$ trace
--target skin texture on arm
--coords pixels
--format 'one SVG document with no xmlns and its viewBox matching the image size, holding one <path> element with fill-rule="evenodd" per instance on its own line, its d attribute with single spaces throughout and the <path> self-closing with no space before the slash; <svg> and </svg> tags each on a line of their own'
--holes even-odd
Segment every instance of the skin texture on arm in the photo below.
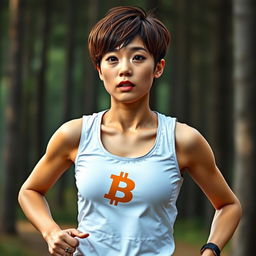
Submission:
<svg viewBox="0 0 256 256">
<path fill-rule="evenodd" d="M 81 131 L 81 119 L 77 119 L 64 124 L 58 129 L 49 141 L 45 154 L 37 164 L 31 174 L 20 189 L 19 196 L 19 202 L 26 216 L 31 222 L 41 233 L 48 244 L 50 255 L 63 255 L 65 248 L 69 247 L 73 252 L 78 244 L 78 240 L 73 237 L 79 237 L 83 238 L 89 235 L 82 233 L 75 229 L 62 230 L 56 222 L 52 218 L 45 196 L 47 192 L 56 182 L 59 178 L 73 163 L 79 143 Z"/>
<path fill-rule="evenodd" d="M 209 145 L 202 135 L 196 130 L 186 125 L 177 122 L 176 133 L 176 139 L 177 155 L 181 171 L 187 170 L 189 174 L 209 199 L 216 211 L 211 227 L 211 229 L 208 241 L 214 243 L 222 250 L 226 244 L 231 238 L 238 224 L 241 217 L 241 207 L 239 201 L 229 187 L 216 165 L 213 153 Z M 206 249 L 202 255 L 207 256 L 214 255 L 211 250 Z"/>
</svg>

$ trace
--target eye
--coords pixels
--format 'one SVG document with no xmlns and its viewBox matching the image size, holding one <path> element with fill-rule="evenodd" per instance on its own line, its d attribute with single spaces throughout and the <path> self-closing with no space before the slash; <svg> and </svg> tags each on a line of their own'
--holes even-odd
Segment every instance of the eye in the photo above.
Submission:
<svg viewBox="0 0 256 256">
<path fill-rule="evenodd" d="M 133 60 L 137 62 L 141 62 L 145 60 L 147 58 L 142 55 L 135 55 L 133 58 Z"/>
<path fill-rule="evenodd" d="M 110 56 L 106 58 L 106 61 L 110 63 L 116 63 L 118 60 L 116 56 Z"/>
</svg>

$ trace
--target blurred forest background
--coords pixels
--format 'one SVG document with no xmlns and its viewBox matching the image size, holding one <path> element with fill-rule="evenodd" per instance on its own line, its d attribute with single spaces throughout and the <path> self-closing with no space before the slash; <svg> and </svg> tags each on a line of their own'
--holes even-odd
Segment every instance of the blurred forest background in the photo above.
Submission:
<svg viewBox="0 0 256 256">
<path fill-rule="evenodd" d="M 167 63 L 164 75 L 158 80 L 153 89 L 151 101 L 152 108 L 165 114 L 175 116 L 181 121 L 195 127 L 206 137 L 213 149 L 217 163 L 223 174 L 241 201 L 243 208 L 243 218 L 234 238 L 229 246 L 233 256 L 245 256 L 256 250 L 256 173 L 255 169 L 256 151 L 256 84 L 254 76 L 256 72 L 256 9 L 254 0 L 128 0 L 0 0 L 0 198 L 1 220 L 0 251 L 2 255 L 40 255 L 26 252 L 23 254 L 17 237 L 22 236 L 22 229 L 25 219 L 17 204 L 17 193 L 19 188 L 43 154 L 48 141 L 55 130 L 65 121 L 108 108 L 109 104 L 108 97 L 89 59 L 87 48 L 87 36 L 92 25 L 112 7 L 119 5 L 133 5 L 152 10 L 166 24 L 172 35 L 172 42 L 166 59 Z M 188 176 L 185 180 L 178 202 L 179 214 L 176 230 L 179 241 L 185 241 L 190 234 L 198 235 L 197 231 L 208 231 L 213 209 L 203 194 Z M 76 192 L 72 169 L 63 176 L 48 196 L 56 220 L 64 224 L 76 224 Z M 207 238 L 205 233 L 203 240 L 198 242 L 197 251 Z M 195 254 L 191 252 L 182 256 Z"/>
</svg>

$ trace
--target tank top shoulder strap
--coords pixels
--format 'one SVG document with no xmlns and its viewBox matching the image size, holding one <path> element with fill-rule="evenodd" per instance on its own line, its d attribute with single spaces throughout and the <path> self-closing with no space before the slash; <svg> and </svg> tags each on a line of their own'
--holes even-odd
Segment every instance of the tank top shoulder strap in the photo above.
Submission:
<svg viewBox="0 0 256 256">
<path fill-rule="evenodd" d="M 158 113 L 158 115 L 161 120 L 162 132 L 168 142 L 169 145 L 175 145 L 175 136 L 176 120 L 177 122 L 176 118 L 168 116 L 161 114 Z M 173 149 L 172 147 L 171 149 Z"/>
<path fill-rule="evenodd" d="M 91 114 L 93 115 L 84 115 L 82 118 L 82 124 L 80 140 L 78 148 L 77 157 L 76 155 L 75 163 L 76 163 L 79 156 L 89 145 L 90 147 L 90 143 L 96 142 L 98 132 L 99 120 L 105 111 L 102 111 L 102 112 Z"/>
<path fill-rule="evenodd" d="M 179 165 L 177 160 L 176 151 L 175 131 L 176 127 L 177 119 L 174 117 L 166 116 L 162 114 L 158 114 L 161 119 L 162 133 L 163 138 L 163 143 L 166 149 L 171 155 L 175 163 L 177 170 L 179 170 Z"/>
</svg>

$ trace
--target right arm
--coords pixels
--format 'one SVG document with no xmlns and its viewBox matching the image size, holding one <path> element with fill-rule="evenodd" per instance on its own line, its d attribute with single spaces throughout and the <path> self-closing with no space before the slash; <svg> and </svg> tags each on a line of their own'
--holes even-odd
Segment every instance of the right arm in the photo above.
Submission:
<svg viewBox="0 0 256 256">
<path fill-rule="evenodd" d="M 52 218 L 45 196 L 47 192 L 56 182 L 63 173 L 73 164 L 79 143 L 81 132 L 81 119 L 77 119 L 64 124 L 58 129 L 49 141 L 45 154 L 37 164 L 31 174 L 20 189 L 18 200 L 23 211 L 32 224 L 39 230 L 48 244 L 50 254 L 55 256 L 64 255 L 64 251 L 67 247 L 71 248 L 73 253 L 79 242 L 74 237 L 79 237 L 83 238 L 89 235 L 82 233 L 75 229 L 62 230 L 58 224 Z"/>
</svg>

